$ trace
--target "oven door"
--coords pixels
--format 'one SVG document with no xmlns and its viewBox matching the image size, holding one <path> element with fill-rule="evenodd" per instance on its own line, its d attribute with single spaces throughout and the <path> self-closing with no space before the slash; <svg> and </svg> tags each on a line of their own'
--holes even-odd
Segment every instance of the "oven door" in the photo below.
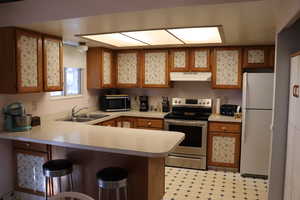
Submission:
<svg viewBox="0 0 300 200">
<path fill-rule="evenodd" d="M 193 156 L 206 156 L 207 133 L 207 122 L 205 121 L 183 120 L 179 120 L 165 119 L 165 130 L 181 132 L 185 133 L 185 138 L 173 152 L 173 153 L 178 154 L 185 154 Z"/>
</svg>

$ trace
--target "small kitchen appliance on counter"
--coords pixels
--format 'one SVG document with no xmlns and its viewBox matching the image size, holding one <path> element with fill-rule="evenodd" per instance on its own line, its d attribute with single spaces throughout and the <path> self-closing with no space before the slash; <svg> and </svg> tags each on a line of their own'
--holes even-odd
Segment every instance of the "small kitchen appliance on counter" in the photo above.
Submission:
<svg viewBox="0 0 300 200">
<path fill-rule="evenodd" d="M 185 139 L 176 147 L 172 153 L 170 153 L 166 160 L 166 165 L 171 166 L 188 168 L 201 169 L 206 169 L 207 149 L 207 135 L 208 119 L 212 112 L 212 99 L 194 99 L 176 98 L 172 98 L 172 111 L 164 116 L 165 126 L 165 130 L 181 132 L 185 133 Z"/>
<path fill-rule="evenodd" d="M 162 104 L 162 112 L 169 112 L 170 110 L 169 100 L 168 97 L 163 96 L 162 99 L 163 99 Z"/>
<path fill-rule="evenodd" d="M 148 96 L 139 96 L 140 104 L 140 110 L 141 112 L 145 112 L 149 110 L 149 107 Z"/>
<path fill-rule="evenodd" d="M 108 95 L 109 94 L 100 96 L 100 110 L 107 112 L 117 112 L 126 111 L 130 111 L 131 105 L 130 99 L 129 95 L 123 94 L 114 94 Z"/>
<path fill-rule="evenodd" d="M 239 106 L 238 105 L 228 104 L 225 104 L 221 105 L 220 111 L 221 115 L 228 116 L 234 116 L 235 113 L 239 112 L 238 110 Z"/>
<path fill-rule="evenodd" d="M 4 118 L 4 129 L 7 131 L 15 132 L 24 131 L 30 130 L 32 128 L 31 125 L 31 115 L 27 114 L 26 114 L 24 105 L 21 103 L 13 103 L 3 108 Z"/>
</svg>

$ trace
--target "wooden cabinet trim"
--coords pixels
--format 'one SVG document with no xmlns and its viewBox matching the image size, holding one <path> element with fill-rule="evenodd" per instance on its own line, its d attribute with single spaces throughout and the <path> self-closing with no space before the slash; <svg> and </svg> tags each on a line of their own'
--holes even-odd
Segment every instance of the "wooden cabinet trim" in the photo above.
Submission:
<svg viewBox="0 0 300 200">
<path fill-rule="evenodd" d="M 143 50 L 145 51 L 141 51 L 141 84 L 142 88 L 168 88 L 169 86 L 169 75 L 168 54 L 168 50 Z M 165 61 L 165 65 L 166 70 L 165 77 L 165 84 L 145 84 L 145 54 L 148 53 L 155 53 L 153 52 L 158 52 L 165 53 L 166 58 Z"/>
<path fill-rule="evenodd" d="M 140 85 L 140 75 L 141 69 L 140 71 L 141 60 L 140 51 L 138 50 L 124 50 L 120 51 L 117 51 L 115 57 L 115 66 L 116 86 L 119 88 L 138 88 Z M 135 53 L 137 57 L 137 70 L 136 74 L 137 78 L 137 83 L 135 84 L 129 84 L 119 83 L 118 78 L 118 54 L 122 54 L 123 53 Z"/>
<path fill-rule="evenodd" d="M 233 47 L 223 47 L 219 48 L 215 48 L 213 52 L 213 56 L 212 71 L 212 88 L 215 89 L 241 89 L 242 85 L 242 50 L 241 48 Z M 217 69 L 216 62 L 216 52 L 220 50 L 224 51 L 229 50 L 235 50 L 239 52 L 238 71 L 238 81 L 237 85 L 217 85 L 216 82 L 217 79 L 216 74 L 216 67 Z"/>
<path fill-rule="evenodd" d="M 16 59 L 17 75 L 16 73 L 17 79 L 17 92 L 20 93 L 40 92 L 42 91 L 42 81 L 43 75 L 42 77 L 43 69 L 43 64 L 42 59 L 43 61 L 42 54 L 42 39 L 41 34 L 36 33 L 31 31 L 27 31 L 19 29 L 16 29 L 16 33 L 15 37 L 16 37 L 15 43 L 16 55 Z M 22 50 L 18 48 L 18 41 L 22 35 L 35 38 L 37 39 L 37 80 L 37 87 L 22 87 L 22 83 L 21 76 L 22 78 L 21 71 L 21 52 Z"/>
<path fill-rule="evenodd" d="M 191 48 L 190 51 L 190 71 L 195 72 L 210 72 L 211 70 L 211 48 Z M 207 68 L 196 68 L 195 65 L 195 52 L 198 51 L 206 51 L 207 53 Z"/>
<path fill-rule="evenodd" d="M 240 148 L 241 144 L 240 139 L 240 135 L 232 133 L 209 133 L 208 136 L 208 154 L 207 158 L 208 162 L 208 166 L 226 167 L 233 168 L 239 168 L 240 164 Z M 235 148 L 234 159 L 234 163 L 229 163 L 213 162 L 212 159 L 212 154 L 213 146 L 212 148 L 213 138 L 214 136 L 229 137 L 234 137 L 235 139 Z"/>
<path fill-rule="evenodd" d="M 44 81 L 44 91 L 48 91 L 46 92 L 53 91 L 62 91 L 63 89 L 63 76 L 64 72 L 63 67 L 63 55 L 62 40 L 54 36 L 53 37 L 49 36 L 44 36 L 43 39 L 43 65 L 44 77 L 43 75 Z M 47 75 L 47 52 L 45 46 L 45 41 L 47 40 L 51 40 L 51 41 L 59 43 L 59 59 L 60 81 L 60 85 L 58 86 L 48 86 Z"/>
</svg>

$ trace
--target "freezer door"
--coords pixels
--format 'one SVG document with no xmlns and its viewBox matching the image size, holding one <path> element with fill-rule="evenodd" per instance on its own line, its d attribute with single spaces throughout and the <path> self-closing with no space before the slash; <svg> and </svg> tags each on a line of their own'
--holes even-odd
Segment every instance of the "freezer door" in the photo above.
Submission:
<svg viewBox="0 0 300 200">
<path fill-rule="evenodd" d="M 246 174 L 259 175 L 268 176 L 269 160 L 270 145 L 271 135 L 271 128 L 272 110 L 244 110 L 244 117 L 242 134 L 241 157 L 241 168 L 240 170 L 241 174 Z"/>
<path fill-rule="evenodd" d="M 274 74 L 272 73 L 244 73 L 243 86 L 243 108 L 262 109 L 272 109 L 273 101 L 273 92 L 274 78 Z"/>
</svg>

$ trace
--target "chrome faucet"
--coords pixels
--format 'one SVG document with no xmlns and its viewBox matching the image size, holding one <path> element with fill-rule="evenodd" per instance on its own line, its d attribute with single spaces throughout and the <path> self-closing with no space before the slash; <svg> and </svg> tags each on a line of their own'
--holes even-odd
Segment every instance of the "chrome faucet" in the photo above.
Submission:
<svg viewBox="0 0 300 200">
<path fill-rule="evenodd" d="M 75 105 L 72 109 L 71 117 L 74 118 L 78 117 L 76 115 L 76 114 L 83 110 L 88 109 L 88 107 L 84 107 L 80 108 L 76 111 L 76 108 L 79 106 Z"/>
</svg>

